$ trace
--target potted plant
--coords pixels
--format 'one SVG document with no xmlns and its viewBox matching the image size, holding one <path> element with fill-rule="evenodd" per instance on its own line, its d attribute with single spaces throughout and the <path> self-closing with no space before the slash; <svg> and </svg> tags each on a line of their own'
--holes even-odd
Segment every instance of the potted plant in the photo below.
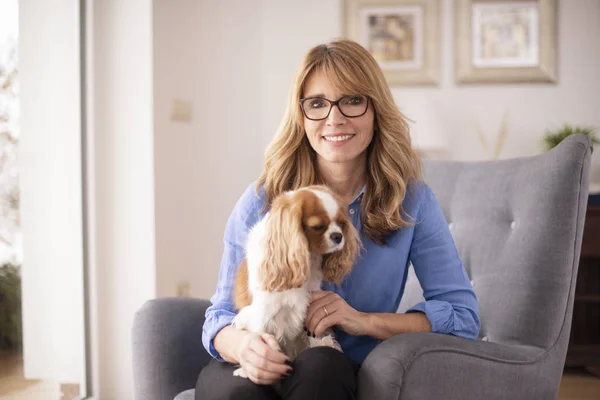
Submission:
<svg viewBox="0 0 600 400">
<path fill-rule="evenodd" d="M 546 151 L 552 149 L 567 137 L 573 134 L 583 134 L 587 136 L 591 139 L 594 144 L 600 143 L 600 141 L 596 138 L 595 134 L 595 130 L 593 127 L 589 127 L 573 126 L 569 124 L 565 124 L 560 128 L 556 129 L 547 131 L 543 139 L 545 146 Z"/>
<path fill-rule="evenodd" d="M 22 316 L 21 293 L 21 283 L 20 270 L 19 266 L 7 263 L 0 266 L 0 350 L 13 350 L 20 351 L 22 346 Z"/>
<path fill-rule="evenodd" d="M 567 137 L 573 134 L 583 134 L 589 137 L 594 145 L 600 144 L 600 140 L 596 136 L 596 130 L 594 127 L 584 126 L 574 126 L 569 124 L 565 124 L 561 127 L 554 130 L 548 130 L 544 136 L 543 141 L 546 152 L 547 151 L 553 148 Z M 590 195 L 596 195 L 600 194 L 600 155 L 598 155 L 599 150 L 595 148 L 592 157 L 592 162 L 590 174 L 590 184 L 589 191 Z"/>
</svg>

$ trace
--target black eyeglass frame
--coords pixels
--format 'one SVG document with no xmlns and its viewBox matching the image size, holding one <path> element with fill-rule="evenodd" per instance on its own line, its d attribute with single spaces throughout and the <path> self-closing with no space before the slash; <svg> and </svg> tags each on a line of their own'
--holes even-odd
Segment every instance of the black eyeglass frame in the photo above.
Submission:
<svg viewBox="0 0 600 400">
<path fill-rule="evenodd" d="M 337 106 L 339 111 L 343 115 L 347 118 L 357 118 L 364 115 L 368 110 L 370 101 L 370 97 L 365 95 L 347 95 L 341 97 L 335 101 L 319 96 L 315 96 L 303 98 L 299 99 L 299 104 L 303 114 L 307 119 L 314 121 L 318 121 L 322 120 L 327 119 L 331 112 L 333 106 Z M 346 98 L 350 97 L 355 97 L 357 96 L 363 96 L 367 98 L 367 103 L 365 109 L 363 113 L 359 115 L 351 116 L 346 115 L 339 106 L 339 102 Z M 303 101 L 312 99 L 320 99 L 328 101 L 330 104 L 329 110 L 326 116 L 322 118 L 316 118 L 318 119 L 308 117 L 305 109 L 304 108 Z"/>
</svg>

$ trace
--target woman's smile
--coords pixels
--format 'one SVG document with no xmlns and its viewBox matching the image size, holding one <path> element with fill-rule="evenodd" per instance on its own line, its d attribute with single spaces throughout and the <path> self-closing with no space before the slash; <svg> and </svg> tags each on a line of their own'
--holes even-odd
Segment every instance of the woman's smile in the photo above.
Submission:
<svg viewBox="0 0 600 400">
<path fill-rule="evenodd" d="M 325 141 L 329 142 L 334 145 L 341 145 L 351 140 L 355 135 L 356 134 L 329 134 L 322 137 Z"/>
</svg>

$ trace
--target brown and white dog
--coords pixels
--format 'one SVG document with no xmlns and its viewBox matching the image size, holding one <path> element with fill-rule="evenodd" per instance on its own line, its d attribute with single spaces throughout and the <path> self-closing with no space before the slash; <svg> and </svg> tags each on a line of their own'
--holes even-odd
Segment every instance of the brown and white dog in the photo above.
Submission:
<svg viewBox="0 0 600 400">
<path fill-rule="evenodd" d="M 361 247 L 359 236 L 338 198 L 326 186 L 314 185 L 281 194 L 273 202 L 270 210 L 261 221 L 250 229 L 246 246 L 246 256 L 237 273 L 234 292 L 234 301 L 238 312 L 232 324 L 239 329 L 244 329 L 257 333 L 268 333 L 274 336 L 284 353 L 293 360 L 305 348 L 318 346 L 329 346 L 342 350 L 330 331 L 320 338 L 309 337 L 304 331 L 305 316 L 311 299 L 311 292 L 320 290 L 322 279 L 338 283 L 350 272 Z M 233 375 L 247 377 L 243 369 L 239 367 Z"/>
</svg>

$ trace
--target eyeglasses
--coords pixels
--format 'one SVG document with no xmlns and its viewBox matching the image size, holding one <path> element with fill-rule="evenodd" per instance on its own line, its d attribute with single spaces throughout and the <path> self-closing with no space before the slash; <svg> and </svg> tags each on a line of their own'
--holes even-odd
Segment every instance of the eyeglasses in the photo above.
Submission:
<svg viewBox="0 0 600 400">
<path fill-rule="evenodd" d="M 326 119 L 329 115 L 334 105 L 337 106 L 342 115 L 349 118 L 359 117 L 365 114 L 368 108 L 369 97 L 362 95 L 350 95 L 342 97 L 336 101 L 329 100 L 322 97 L 311 97 L 300 99 L 300 106 L 306 118 L 316 121 Z"/>
</svg>

